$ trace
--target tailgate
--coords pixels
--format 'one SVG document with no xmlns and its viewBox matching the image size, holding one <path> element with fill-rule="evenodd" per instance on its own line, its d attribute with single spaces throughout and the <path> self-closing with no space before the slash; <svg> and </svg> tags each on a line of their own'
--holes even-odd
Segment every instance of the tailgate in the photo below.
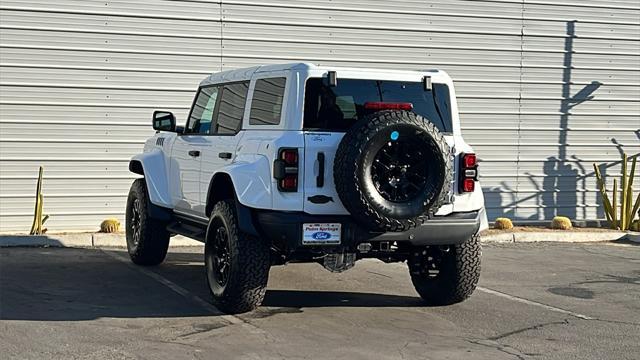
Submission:
<svg viewBox="0 0 640 360">
<path fill-rule="evenodd" d="M 349 213 L 343 206 L 335 189 L 333 174 L 333 165 L 336 151 L 344 133 L 338 132 L 310 132 L 304 132 L 304 141 L 305 145 L 304 156 L 304 171 L 303 178 L 304 200 L 304 212 L 311 214 L 320 214 L 345 215 Z"/>
</svg>

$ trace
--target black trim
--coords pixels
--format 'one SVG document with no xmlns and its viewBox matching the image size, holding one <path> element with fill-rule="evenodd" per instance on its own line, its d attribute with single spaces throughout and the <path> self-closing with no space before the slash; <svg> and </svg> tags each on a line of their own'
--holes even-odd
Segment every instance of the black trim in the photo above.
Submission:
<svg viewBox="0 0 640 360">
<path fill-rule="evenodd" d="M 151 218 L 162 221 L 171 221 L 173 218 L 172 210 L 167 208 L 162 207 L 149 202 L 148 205 L 148 214 Z"/>
<path fill-rule="evenodd" d="M 171 212 L 169 209 L 159 208 L 168 211 L 166 214 L 167 217 L 161 220 L 175 220 L 166 228 L 171 232 L 189 237 L 199 241 L 205 241 L 206 233 L 208 226 L 208 219 L 204 219 L 194 216 L 182 213 Z M 235 203 L 239 229 L 244 233 L 252 236 L 259 237 L 260 234 L 254 225 L 253 215 L 251 209 L 241 204 L 236 199 Z"/>
<path fill-rule="evenodd" d="M 274 160 L 273 176 L 277 180 L 277 187 L 280 192 L 297 192 L 299 187 L 299 165 L 301 160 L 300 155 L 298 148 L 292 147 L 283 147 L 278 149 L 278 155 L 276 160 Z M 290 164 L 287 164 L 282 158 L 282 154 L 286 151 L 295 151 L 297 160 L 296 166 L 286 166 Z M 291 189 L 286 189 L 281 186 L 281 180 L 285 179 L 287 175 L 296 175 L 297 178 L 296 183 L 296 187 Z"/>
<path fill-rule="evenodd" d="M 205 242 L 206 236 L 206 227 L 202 227 L 197 224 L 182 222 L 175 222 L 167 225 L 167 231 L 173 234 L 177 234 L 182 235 L 201 242 Z"/>
<path fill-rule="evenodd" d="M 321 189 L 324 185 L 325 171 L 325 154 L 322 152 L 318 152 L 317 157 L 317 158 L 319 165 L 319 172 L 316 178 L 316 186 Z"/>
<path fill-rule="evenodd" d="M 306 199 L 310 202 L 314 204 L 323 204 L 334 201 L 332 197 L 327 196 L 323 195 L 316 195 L 309 197 Z"/>
<path fill-rule="evenodd" d="M 206 227 L 208 226 L 208 219 L 203 219 L 196 216 L 191 215 L 187 214 L 174 212 L 175 217 L 177 221 L 194 225 L 198 225 Z"/>
<path fill-rule="evenodd" d="M 366 230 L 353 221 L 352 216 L 314 215 L 298 212 L 274 211 L 265 211 L 253 209 L 255 223 L 263 237 L 269 239 L 275 248 L 279 250 L 283 255 L 287 256 L 300 251 L 335 248 L 335 245 L 319 246 L 310 246 L 302 245 L 302 223 L 342 223 L 342 244 L 336 247 L 353 249 L 362 242 L 396 242 L 417 246 L 440 245 L 452 245 L 462 243 L 478 232 L 480 225 L 480 215 L 479 211 L 455 213 L 445 216 L 435 216 L 429 219 L 422 225 L 404 232 L 375 232 Z"/>
<path fill-rule="evenodd" d="M 238 225 L 241 231 L 246 234 L 258 237 L 261 235 L 254 225 L 254 221 L 253 216 L 251 209 L 242 204 L 236 199 L 235 203 L 236 205 L 236 212 L 238 221 Z"/>
<path fill-rule="evenodd" d="M 463 189 L 463 181 L 466 179 L 473 179 L 476 183 L 478 180 L 478 166 L 477 159 L 475 166 L 469 168 L 465 167 L 463 161 L 464 157 L 467 153 L 460 153 L 458 157 L 458 192 L 462 194 L 468 194 L 473 192 L 465 192 Z M 475 170 L 475 176 L 471 177 L 466 176 L 465 170 Z M 474 153 L 468 153 L 470 154 L 476 154 Z"/>
<path fill-rule="evenodd" d="M 130 160 L 129 165 L 129 171 L 136 174 L 143 175 L 144 175 L 144 170 L 141 162 L 137 160 Z"/>
</svg>

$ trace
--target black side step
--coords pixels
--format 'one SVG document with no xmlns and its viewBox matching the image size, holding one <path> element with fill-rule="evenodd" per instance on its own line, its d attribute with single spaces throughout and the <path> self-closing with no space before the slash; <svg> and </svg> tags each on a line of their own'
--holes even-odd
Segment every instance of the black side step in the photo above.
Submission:
<svg viewBox="0 0 640 360">
<path fill-rule="evenodd" d="M 206 232 L 206 228 L 195 224 L 189 224 L 182 222 L 175 222 L 167 225 L 167 230 L 172 233 L 182 235 L 193 239 L 201 242 L 205 242 Z"/>
</svg>

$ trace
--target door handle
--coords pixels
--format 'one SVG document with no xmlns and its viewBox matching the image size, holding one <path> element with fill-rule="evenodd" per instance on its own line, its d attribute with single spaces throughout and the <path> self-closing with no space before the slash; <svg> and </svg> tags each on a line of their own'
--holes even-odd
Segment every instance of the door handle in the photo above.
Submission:
<svg viewBox="0 0 640 360">
<path fill-rule="evenodd" d="M 191 150 L 187 153 L 191 156 L 194 157 L 199 157 L 200 155 L 200 151 L 196 150 Z"/>
<path fill-rule="evenodd" d="M 325 156 L 323 152 L 319 152 L 317 155 L 317 158 L 319 166 L 319 172 L 316 178 L 316 185 L 319 189 L 320 188 L 324 186 L 325 170 Z"/>
<path fill-rule="evenodd" d="M 221 152 L 218 154 L 219 158 L 224 159 L 231 159 L 232 157 L 232 153 L 228 152 Z"/>
</svg>

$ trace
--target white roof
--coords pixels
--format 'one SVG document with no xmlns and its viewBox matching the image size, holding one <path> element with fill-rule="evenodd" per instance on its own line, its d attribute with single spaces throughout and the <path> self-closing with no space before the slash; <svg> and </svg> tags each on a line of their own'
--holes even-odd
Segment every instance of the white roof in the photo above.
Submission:
<svg viewBox="0 0 640 360">
<path fill-rule="evenodd" d="M 214 73 L 209 76 L 201 82 L 201 86 L 210 84 L 245 80 L 250 78 L 255 73 L 293 70 L 304 71 L 323 71 L 321 72 L 332 71 L 350 73 L 365 73 L 390 74 L 416 76 L 420 74 L 429 73 L 447 76 L 446 73 L 436 69 L 426 69 L 421 71 L 407 70 L 376 69 L 370 68 L 360 68 L 338 67 L 321 65 L 317 65 L 310 63 L 300 62 L 298 63 L 269 64 L 230 70 Z"/>
</svg>

